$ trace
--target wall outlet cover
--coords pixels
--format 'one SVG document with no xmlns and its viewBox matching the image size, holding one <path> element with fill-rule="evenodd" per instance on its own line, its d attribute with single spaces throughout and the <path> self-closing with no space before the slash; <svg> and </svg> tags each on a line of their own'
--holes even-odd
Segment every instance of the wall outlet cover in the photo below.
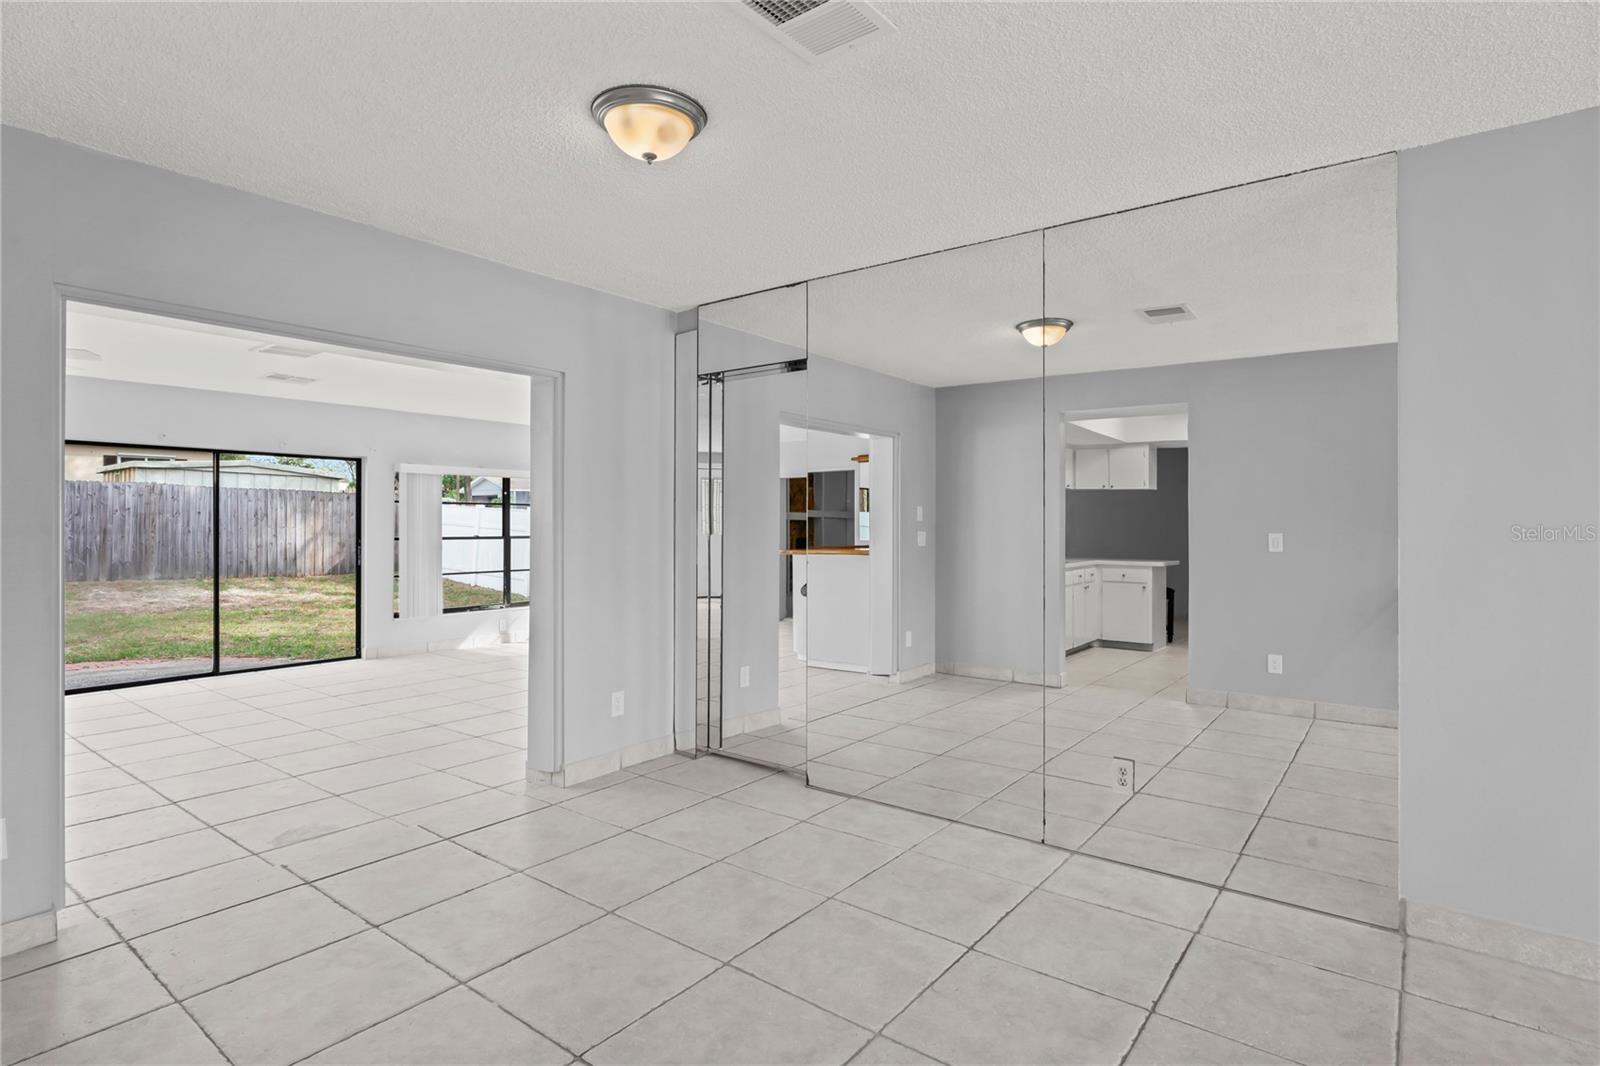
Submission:
<svg viewBox="0 0 1600 1066">
<path fill-rule="evenodd" d="M 913 646 L 913 636 L 912 631 L 908 629 L 905 632 L 905 645 L 908 649 Z"/>
<path fill-rule="evenodd" d="M 739 688 L 748 688 L 750 684 L 750 667 L 746 665 L 740 667 L 739 676 Z"/>
<path fill-rule="evenodd" d="M 1268 551 L 1272 553 L 1281 553 L 1284 549 L 1282 532 L 1269 532 L 1268 537 Z"/>
<path fill-rule="evenodd" d="M 923 521 L 924 513 L 922 504 L 916 507 L 916 520 L 919 522 Z"/>
<path fill-rule="evenodd" d="M 1278 654 L 1267 654 L 1267 673 L 1280 676 L 1283 672 L 1283 656 Z"/>
<path fill-rule="evenodd" d="M 1136 765 L 1133 759 L 1113 757 L 1114 773 L 1113 787 L 1117 790 L 1130 793 L 1134 792 L 1135 784 Z"/>
<path fill-rule="evenodd" d="M 925 547 L 927 543 L 927 534 L 925 530 L 917 530 L 917 545 L 920 547 Z"/>
<path fill-rule="evenodd" d="M 611 713 L 612 717 L 622 717 L 624 714 L 624 691 L 616 691 L 611 694 Z"/>
</svg>

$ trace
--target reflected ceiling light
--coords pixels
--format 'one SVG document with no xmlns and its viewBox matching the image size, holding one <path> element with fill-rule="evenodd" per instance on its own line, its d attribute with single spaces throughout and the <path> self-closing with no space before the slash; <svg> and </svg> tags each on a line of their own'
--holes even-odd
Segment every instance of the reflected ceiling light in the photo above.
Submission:
<svg viewBox="0 0 1600 1066">
<path fill-rule="evenodd" d="M 1028 343 L 1040 348 L 1052 346 L 1062 340 L 1074 324 L 1072 320 L 1060 317 L 1047 317 L 1023 321 L 1016 324 L 1015 328 Z"/>
<path fill-rule="evenodd" d="M 705 109 L 696 101 L 686 95 L 664 87 L 644 85 L 625 85 L 608 89 L 596 96 L 591 104 L 591 112 L 596 122 L 604 128 L 614 143 L 627 154 L 648 164 L 672 158 L 703 130 L 708 119 Z"/>
</svg>

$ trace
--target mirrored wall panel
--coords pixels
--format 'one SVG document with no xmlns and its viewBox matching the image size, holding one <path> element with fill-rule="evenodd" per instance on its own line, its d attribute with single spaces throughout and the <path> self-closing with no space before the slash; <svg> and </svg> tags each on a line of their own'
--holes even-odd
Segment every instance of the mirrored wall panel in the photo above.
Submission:
<svg viewBox="0 0 1600 1066">
<path fill-rule="evenodd" d="M 827 792 L 962 822 L 1146 868 L 1320 907 L 1327 900 L 1293 880 L 1295 819 L 1332 817 L 1315 785 L 1328 771 L 1313 760 L 1338 730 L 1311 724 L 1305 692 L 1378 691 L 1395 672 L 1393 444 L 1372 429 L 1394 424 L 1394 161 L 1383 156 L 843 273 L 701 308 L 694 372 L 679 387 L 696 392 L 696 746 L 794 769 Z M 1326 870 L 1340 885 L 1376 921 L 1392 904 L 1392 885 Z"/>
<path fill-rule="evenodd" d="M 1041 236 L 1030 233 L 813 281 L 810 286 L 810 402 L 805 454 L 807 545 L 799 654 L 807 670 L 807 775 L 814 786 L 1041 840 L 1046 680 L 1042 615 L 1045 480 L 1041 341 L 1053 340 L 1043 299 Z"/>
<path fill-rule="evenodd" d="M 806 357 L 806 288 L 798 286 L 753 295 L 700 309 L 697 360 L 696 593 L 696 747 L 800 772 L 805 764 L 805 675 L 796 654 L 796 601 L 803 598 L 806 527 L 793 516 L 804 494 L 788 475 L 806 447 L 807 366 Z"/>
</svg>

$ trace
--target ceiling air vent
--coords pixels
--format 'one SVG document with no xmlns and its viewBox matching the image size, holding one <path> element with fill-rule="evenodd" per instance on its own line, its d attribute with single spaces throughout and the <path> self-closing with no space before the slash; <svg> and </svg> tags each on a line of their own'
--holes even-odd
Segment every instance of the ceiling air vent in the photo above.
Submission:
<svg viewBox="0 0 1600 1066">
<path fill-rule="evenodd" d="M 256 347 L 250 350 L 258 353 L 301 358 L 307 358 L 320 354 L 321 349 L 278 343 L 270 343 Z"/>
<path fill-rule="evenodd" d="M 849 48 L 867 37 L 895 30 L 893 24 L 877 10 L 861 0 L 741 0 L 737 7 L 759 23 L 769 35 L 806 60 L 815 61 L 831 53 Z"/>
<path fill-rule="evenodd" d="M 1179 304 L 1140 309 L 1139 314 L 1148 324 L 1162 324 L 1193 319 L 1197 316 L 1185 305 Z"/>
<path fill-rule="evenodd" d="M 263 379 L 297 385 L 303 385 L 313 383 L 316 379 L 309 377 L 301 376 L 278 372 L 265 374 Z"/>
<path fill-rule="evenodd" d="M 102 361 L 103 357 L 99 353 L 83 348 L 67 348 L 65 354 L 67 360 L 87 362 Z"/>
</svg>

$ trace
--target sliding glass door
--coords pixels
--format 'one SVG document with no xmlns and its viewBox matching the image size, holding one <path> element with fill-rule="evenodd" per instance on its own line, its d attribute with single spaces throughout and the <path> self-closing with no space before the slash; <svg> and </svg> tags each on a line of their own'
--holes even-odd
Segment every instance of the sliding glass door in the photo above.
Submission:
<svg viewBox="0 0 1600 1066">
<path fill-rule="evenodd" d="M 218 611 L 219 671 L 228 672 L 355 657 L 359 652 L 358 631 L 359 460 L 278 454 L 221 453 L 219 461 L 221 565 Z"/>
<path fill-rule="evenodd" d="M 358 459 L 71 442 L 65 446 L 63 529 L 65 688 L 77 691 L 347 658 L 359 655 L 360 468 Z"/>
<path fill-rule="evenodd" d="M 65 448 L 63 499 L 63 589 L 65 689 L 72 691 L 211 674 L 215 664 L 214 454 L 208 451 L 135 447 L 70 441 Z"/>
</svg>

